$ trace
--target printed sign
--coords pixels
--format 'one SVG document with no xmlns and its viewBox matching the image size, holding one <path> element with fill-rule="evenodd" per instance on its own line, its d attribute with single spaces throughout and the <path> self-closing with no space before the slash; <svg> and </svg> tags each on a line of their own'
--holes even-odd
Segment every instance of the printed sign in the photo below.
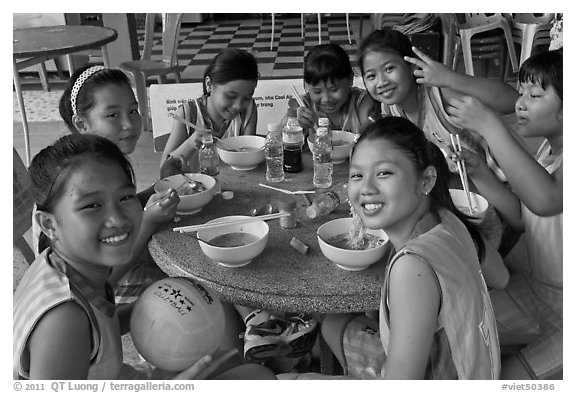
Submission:
<svg viewBox="0 0 576 393">
<path fill-rule="evenodd" d="M 171 132 L 172 120 L 168 114 L 175 112 L 180 104 L 193 100 L 202 95 L 202 83 L 181 83 L 179 84 L 152 84 L 149 93 L 155 152 L 162 152 Z M 304 93 L 302 79 L 280 79 L 278 80 L 263 80 L 259 81 L 255 90 L 254 97 L 258 113 L 257 134 L 266 135 L 268 123 L 279 122 L 284 116 L 288 107 L 288 100 L 293 96 L 291 86 L 294 85 L 299 92 Z"/>
<path fill-rule="evenodd" d="M 201 83 L 182 83 L 178 84 L 151 84 L 149 93 L 154 142 L 154 148 L 156 152 L 162 152 L 170 134 L 173 120 L 168 115 L 175 112 L 180 104 L 190 101 L 201 96 L 203 91 Z M 304 94 L 303 79 L 276 79 L 274 80 L 259 80 L 254 93 L 254 99 L 257 106 L 258 115 L 257 134 L 266 136 L 268 123 L 277 123 L 285 116 L 288 105 L 288 101 L 293 95 L 291 86 L 295 86 L 298 92 Z M 355 77 L 353 85 L 364 88 L 361 77 Z"/>
</svg>

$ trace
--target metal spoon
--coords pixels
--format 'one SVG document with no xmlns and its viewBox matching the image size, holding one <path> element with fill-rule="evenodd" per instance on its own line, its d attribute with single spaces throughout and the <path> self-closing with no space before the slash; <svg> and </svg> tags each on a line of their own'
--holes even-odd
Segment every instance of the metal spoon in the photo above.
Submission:
<svg viewBox="0 0 576 393">
<path fill-rule="evenodd" d="M 255 216 L 271 214 L 272 213 L 274 209 L 272 205 L 268 203 L 263 206 L 259 208 L 254 208 L 249 211 L 249 215 L 251 216 Z"/>
<path fill-rule="evenodd" d="M 208 241 L 202 239 L 198 237 L 196 237 L 197 240 L 211 246 L 215 246 L 213 244 Z"/>
</svg>

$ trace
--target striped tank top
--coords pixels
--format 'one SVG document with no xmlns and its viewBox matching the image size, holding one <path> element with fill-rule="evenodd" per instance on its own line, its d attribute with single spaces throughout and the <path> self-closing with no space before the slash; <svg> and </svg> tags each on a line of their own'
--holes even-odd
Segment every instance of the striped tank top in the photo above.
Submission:
<svg viewBox="0 0 576 393">
<path fill-rule="evenodd" d="M 104 299 L 93 291 L 79 274 L 52 250 L 48 248 L 37 257 L 27 270 L 14 294 L 13 307 L 13 379 L 29 379 L 30 355 L 28 345 L 28 341 L 38 321 L 53 308 L 65 302 L 71 301 L 77 303 L 86 313 L 89 319 L 91 327 L 92 344 L 91 359 L 88 379 L 118 379 L 122 369 L 122 347 L 119 322 L 114 306 L 112 289 L 107 287 L 108 299 Z"/>
</svg>

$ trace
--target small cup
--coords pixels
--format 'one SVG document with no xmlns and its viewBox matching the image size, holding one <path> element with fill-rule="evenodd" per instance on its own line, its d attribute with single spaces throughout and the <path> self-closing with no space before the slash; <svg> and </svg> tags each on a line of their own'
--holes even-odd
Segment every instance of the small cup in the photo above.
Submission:
<svg viewBox="0 0 576 393">
<path fill-rule="evenodd" d="M 280 227 L 289 229 L 290 228 L 295 228 L 297 224 L 296 205 L 297 207 L 296 199 L 293 197 L 286 197 L 279 200 L 279 213 L 291 213 L 287 216 L 280 217 L 279 222 Z"/>
</svg>

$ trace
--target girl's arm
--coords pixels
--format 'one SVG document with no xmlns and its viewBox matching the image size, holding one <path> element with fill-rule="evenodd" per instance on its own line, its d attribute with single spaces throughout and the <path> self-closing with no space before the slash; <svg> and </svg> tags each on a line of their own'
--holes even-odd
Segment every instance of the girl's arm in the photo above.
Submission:
<svg viewBox="0 0 576 393">
<path fill-rule="evenodd" d="M 72 379 L 79 380 L 86 379 L 89 373 L 91 350 L 91 330 L 90 323 L 85 311 L 77 304 L 73 302 L 67 302 L 53 308 L 43 316 L 33 330 L 29 340 L 30 364 L 30 379 L 59 380 L 68 380 Z"/>
<path fill-rule="evenodd" d="M 415 69 L 414 74 L 417 78 L 417 83 L 440 87 L 442 95 L 445 100 L 455 96 L 464 95 L 473 96 L 499 113 L 504 114 L 514 112 L 515 103 L 518 97 L 517 91 L 509 85 L 498 80 L 480 77 L 471 76 L 456 72 L 447 67 L 443 64 L 434 60 L 413 46 L 414 52 L 419 58 L 404 57 L 406 62 L 414 64 L 421 69 Z"/>
<path fill-rule="evenodd" d="M 483 196 L 500 214 L 503 219 L 513 228 L 518 231 L 524 231 L 524 225 L 522 219 L 520 200 L 510 189 L 501 182 L 487 166 L 484 160 L 480 158 L 477 154 L 471 151 L 464 149 L 461 154 L 461 158 L 465 161 L 467 174 L 477 188 L 479 194 Z"/>
<path fill-rule="evenodd" d="M 160 164 L 161 177 L 165 177 L 169 175 L 178 173 L 178 170 L 171 171 L 174 173 L 169 173 L 165 167 L 168 155 L 175 157 L 182 157 L 187 161 L 199 147 L 201 143 L 201 134 L 195 131 L 189 138 L 187 133 L 186 126 L 177 120 L 172 120 L 172 129 L 170 135 L 163 152 Z M 176 114 L 182 117 L 185 117 L 183 105 L 177 109 Z"/>
<path fill-rule="evenodd" d="M 369 94 L 366 94 L 362 100 L 359 107 L 358 113 L 360 121 L 360 133 L 366 127 L 373 122 L 369 117 L 374 114 L 375 105 L 380 112 L 380 103 L 374 101 Z"/>
<path fill-rule="evenodd" d="M 430 266 L 415 256 L 408 254 L 400 257 L 390 271 L 389 301 L 390 313 L 390 335 L 388 357 L 386 362 L 384 379 L 424 379 L 437 321 L 440 304 L 441 293 L 437 279 Z"/>
<path fill-rule="evenodd" d="M 151 196 L 148 203 L 149 207 L 143 212 L 143 219 L 133 247 L 134 251 L 132 260 L 129 264 L 116 267 L 112 270 L 109 280 L 114 286 L 122 277 L 127 272 L 138 263 L 141 254 L 146 251 L 150 238 L 158 229 L 162 225 L 174 219 L 179 201 L 178 193 L 174 190 L 170 189 L 163 193 L 155 194 Z M 162 198 L 168 193 L 171 195 L 165 200 L 156 204 L 152 204 L 157 200 Z"/>
<path fill-rule="evenodd" d="M 491 151 L 505 174 L 515 193 L 529 210 L 540 216 L 549 216 L 563 213 L 563 195 L 562 166 L 552 175 L 533 158 L 515 139 L 496 114 L 473 97 L 465 97 L 461 99 L 454 99 L 450 101 L 447 110 L 451 120 L 458 126 L 474 130 L 481 134 L 487 141 Z"/>
<path fill-rule="evenodd" d="M 251 113 L 247 114 L 247 116 L 250 116 L 247 124 L 245 129 L 244 130 L 243 135 L 256 135 L 257 127 L 258 116 L 257 115 L 257 109 L 255 101 L 252 98 L 252 103 L 251 107 L 252 107 Z"/>
</svg>

